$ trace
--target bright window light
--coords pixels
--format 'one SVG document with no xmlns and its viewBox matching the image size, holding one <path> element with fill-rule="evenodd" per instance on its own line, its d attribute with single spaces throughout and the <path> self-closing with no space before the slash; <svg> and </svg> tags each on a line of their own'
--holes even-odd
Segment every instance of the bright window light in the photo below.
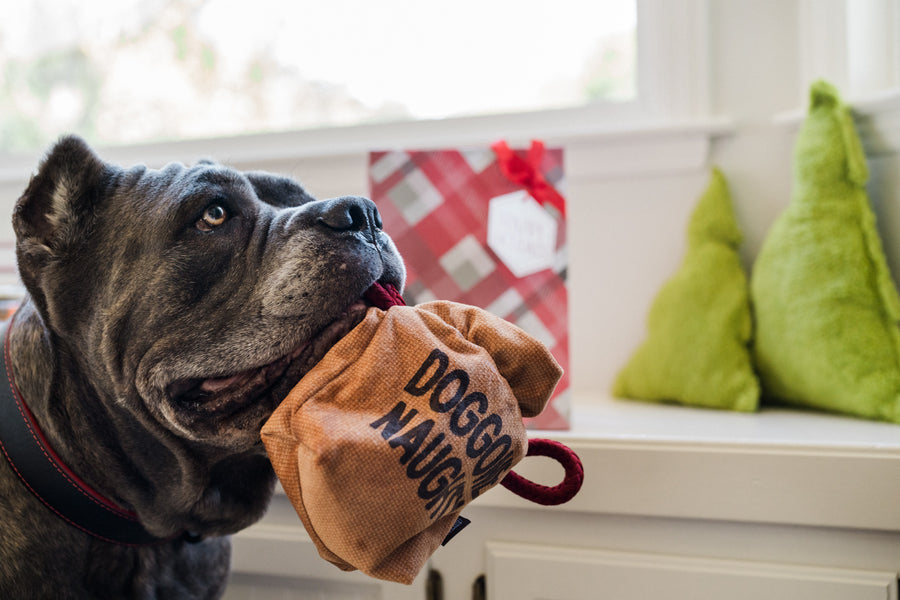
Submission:
<svg viewBox="0 0 900 600">
<path fill-rule="evenodd" d="M 448 3 L 417 0 L 101 0 L 22 0 L 8 4 L 0 23 L 0 152 L 33 152 L 65 132 L 76 131 L 95 143 L 111 145 L 417 119 L 430 119 L 570 107 L 599 102 L 627 102 L 636 98 L 636 0 L 454 0 Z"/>
</svg>

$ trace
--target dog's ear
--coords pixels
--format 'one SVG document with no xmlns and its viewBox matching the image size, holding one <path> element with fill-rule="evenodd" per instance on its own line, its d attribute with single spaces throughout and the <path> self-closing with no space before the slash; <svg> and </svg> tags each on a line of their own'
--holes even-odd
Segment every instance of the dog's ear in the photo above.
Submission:
<svg viewBox="0 0 900 600">
<path fill-rule="evenodd" d="M 112 167 L 101 161 L 80 137 L 70 136 L 61 139 L 47 154 L 32 177 L 25 191 L 16 203 L 13 213 L 13 227 L 16 234 L 16 245 L 19 273 L 24 284 L 40 307 L 46 309 L 42 274 L 48 262 L 63 255 L 64 251 L 84 236 L 90 227 L 104 181 L 112 171 Z"/>
<path fill-rule="evenodd" d="M 291 178 L 275 175 L 261 171 L 253 171 L 245 173 L 259 199 L 278 208 L 286 208 L 295 207 L 315 200 L 298 182 Z"/>
<path fill-rule="evenodd" d="M 84 218 L 90 218 L 98 198 L 101 184 L 109 172 L 109 166 L 97 157 L 85 141 L 76 136 L 67 136 L 58 141 L 44 158 L 23 194 L 16 203 L 13 214 L 13 225 L 18 241 L 42 246 L 51 252 L 65 247 L 79 231 Z"/>
</svg>

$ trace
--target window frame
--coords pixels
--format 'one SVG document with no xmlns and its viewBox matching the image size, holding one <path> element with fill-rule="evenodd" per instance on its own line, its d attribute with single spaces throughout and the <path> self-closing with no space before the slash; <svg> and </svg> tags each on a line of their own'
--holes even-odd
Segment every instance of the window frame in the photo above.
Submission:
<svg viewBox="0 0 900 600">
<path fill-rule="evenodd" d="M 799 0 L 800 48 L 800 97 L 805 98 L 810 85 L 815 80 L 825 78 L 844 92 L 851 102 L 873 103 L 900 90 L 900 8 L 894 0 L 868 0 L 864 2 L 847 0 Z"/>
<path fill-rule="evenodd" d="M 173 160 L 191 161 L 211 156 L 234 164 L 357 154 L 385 148 L 428 148 L 485 145 L 502 138 L 514 144 L 540 138 L 551 144 L 584 144 L 599 140 L 615 145 L 625 140 L 645 140 L 656 135 L 685 137 L 717 135 L 729 126 L 725 120 L 710 118 L 709 111 L 708 0 L 637 0 L 638 22 L 638 99 L 628 102 L 601 102 L 570 108 L 441 119 L 370 124 L 115 146 L 99 149 L 109 160 L 129 164 L 139 162 L 154 166 Z M 0 155 L 0 183 L 24 179 L 36 163 L 37 155 Z M 615 170 L 618 164 L 634 167 L 633 162 L 616 161 L 612 152 L 614 163 L 603 168 L 607 171 Z M 685 164 L 695 165 L 699 157 L 686 155 Z M 696 147 L 696 139 L 684 139 L 690 146 Z"/>
</svg>

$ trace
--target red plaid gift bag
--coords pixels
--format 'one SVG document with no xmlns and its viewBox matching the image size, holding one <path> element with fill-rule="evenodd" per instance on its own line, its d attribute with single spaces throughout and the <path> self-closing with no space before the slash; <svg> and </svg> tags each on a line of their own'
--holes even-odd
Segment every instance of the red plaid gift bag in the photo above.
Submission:
<svg viewBox="0 0 900 600">
<path fill-rule="evenodd" d="M 533 142 L 530 149 L 510 149 L 501 141 L 490 148 L 470 149 L 372 152 L 369 157 L 369 191 L 382 216 L 385 230 L 391 235 L 404 258 L 409 273 L 404 298 L 411 305 L 436 300 L 449 300 L 480 307 L 508 320 L 545 344 L 566 372 L 542 415 L 527 420 L 527 426 L 536 429 L 567 429 L 569 413 L 567 269 L 565 203 L 559 192 L 563 179 L 563 149 L 545 149 L 541 142 Z"/>
</svg>

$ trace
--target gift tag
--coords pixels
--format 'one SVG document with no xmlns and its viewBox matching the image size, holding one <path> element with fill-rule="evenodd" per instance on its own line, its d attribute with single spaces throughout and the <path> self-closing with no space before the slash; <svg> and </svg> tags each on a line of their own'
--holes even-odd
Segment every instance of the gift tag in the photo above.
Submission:
<svg viewBox="0 0 900 600">
<path fill-rule="evenodd" d="M 489 201 L 487 236 L 488 246 L 492 249 L 515 276 L 521 278 L 552 267 L 554 263 L 556 244 L 557 222 L 525 189 L 494 198 Z"/>
</svg>

